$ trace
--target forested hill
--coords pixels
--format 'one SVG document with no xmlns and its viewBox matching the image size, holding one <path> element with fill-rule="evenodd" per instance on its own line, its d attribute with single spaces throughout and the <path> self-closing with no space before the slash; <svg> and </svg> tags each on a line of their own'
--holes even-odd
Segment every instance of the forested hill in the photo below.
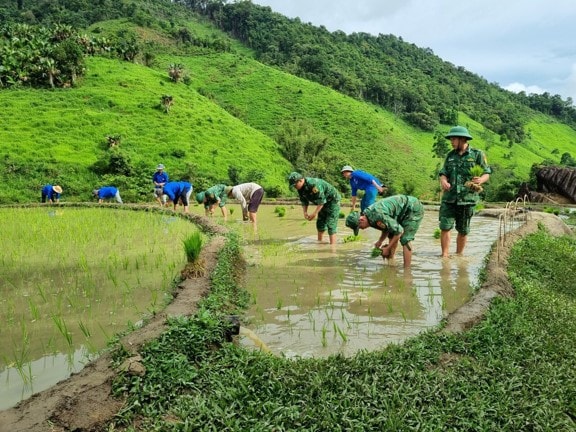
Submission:
<svg viewBox="0 0 576 432">
<path fill-rule="evenodd" d="M 324 28 L 302 23 L 299 19 L 289 19 L 271 10 L 248 2 L 241 2 L 223 6 L 205 7 L 205 1 L 182 1 L 208 17 L 221 28 L 255 50 L 260 61 L 277 66 L 288 72 L 325 85 L 350 96 L 374 103 L 400 115 L 411 124 L 424 130 L 432 131 L 440 124 L 456 124 L 458 111 L 462 111 L 488 129 L 515 143 L 521 142 L 525 137 L 529 111 L 526 107 L 548 114 L 576 128 L 576 110 L 571 99 L 564 101 L 560 96 L 515 94 L 504 90 L 469 71 L 442 60 L 429 49 L 410 44 L 391 34 L 374 36 L 366 33 L 355 33 L 348 35 L 341 31 L 329 32 Z"/>
<path fill-rule="evenodd" d="M 198 189 L 214 182 L 261 181 L 272 195 L 287 193 L 285 174 L 293 169 L 327 178 L 346 192 L 346 184 L 338 173 L 340 165 L 351 164 L 376 173 L 397 192 L 413 193 L 426 199 L 437 196 L 436 169 L 448 147 L 442 135 L 454 124 L 465 124 L 475 136 L 474 145 L 487 151 L 495 171 L 485 199 L 500 200 L 510 198 L 520 182 L 528 180 L 533 163 L 575 165 L 570 151 L 576 143 L 576 112 L 571 100 L 564 101 L 558 96 L 513 94 L 460 67 L 445 62 L 428 49 L 409 44 L 394 35 L 344 34 L 291 19 L 248 1 L 229 3 L 220 1 L 0 0 L 0 20 L 3 24 L 0 45 L 0 85 L 4 103 L 0 139 L 10 144 L 0 154 L 1 180 L 10 187 L 0 193 L 0 202 L 30 199 L 42 182 L 65 183 L 68 199 L 85 199 L 92 183 L 112 182 L 127 190 L 128 199 L 148 199 L 149 171 L 158 160 L 165 162 L 176 176 L 192 179 Z M 122 145 L 108 146 L 116 137 Z"/>
</svg>

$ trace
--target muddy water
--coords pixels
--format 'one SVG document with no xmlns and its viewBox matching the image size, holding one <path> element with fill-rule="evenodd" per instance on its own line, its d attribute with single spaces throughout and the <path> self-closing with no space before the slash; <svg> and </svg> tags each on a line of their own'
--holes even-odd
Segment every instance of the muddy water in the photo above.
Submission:
<svg viewBox="0 0 576 432">
<path fill-rule="evenodd" d="M 254 304 L 248 312 L 248 328 L 274 353 L 288 357 L 317 357 L 338 353 L 350 355 L 360 350 L 374 350 L 389 344 L 398 342 L 438 325 L 443 318 L 468 300 L 477 281 L 484 259 L 498 235 L 499 219 L 475 216 L 472 221 L 472 228 L 464 256 L 440 259 L 440 241 L 434 237 L 438 216 L 437 209 L 427 207 L 425 217 L 415 241 L 412 268 L 403 270 L 401 246 L 399 247 L 394 262 L 385 262 L 381 257 L 371 258 L 371 250 L 380 232 L 371 228 L 361 231 L 361 241 L 346 242 L 351 233 L 341 219 L 337 246 L 317 242 L 315 224 L 304 220 L 300 207 L 287 205 L 286 214 L 282 219 L 273 213 L 275 206 L 260 207 L 258 233 L 253 233 L 246 224 L 232 220 L 230 224 L 240 226 L 246 240 L 245 250 L 249 266 L 245 285 L 254 297 Z M 250 346 L 255 346 L 252 338 L 240 337 L 241 343 Z M 455 251 L 455 234 L 453 232 L 451 250 Z"/>
</svg>

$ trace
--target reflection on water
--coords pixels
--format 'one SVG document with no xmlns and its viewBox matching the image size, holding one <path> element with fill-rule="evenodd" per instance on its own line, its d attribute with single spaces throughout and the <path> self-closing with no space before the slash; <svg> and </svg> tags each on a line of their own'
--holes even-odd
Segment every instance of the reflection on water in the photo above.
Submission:
<svg viewBox="0 0 576 432">
<path fill-rule="evenodd" d="M 4 409 L 13 406 L 21 400 L 26 399 L 37 391 L 49 388 L 57 383 L 72 373 L 80 371 L 92 358 L 90 350 L 82 346 L 69 355 L 60 353 L 48 356 L 45 356 L 30 362 L 26 365 L 25 372 L 28 376 L 24 379 L 15 367 L 7 367 L 2 372 L 2 401 L 0 409 Z M 30 383 L 29 376 L 35 377 Z"/>
<path fill-rule="evenodd" d="M 360 232 L 361 241 L 344 242 L 351 232 L 341 220 L 336 247 L 317 242 L 315 224 L 302 219 L 300 207 L 288 206 L 285 218 L 276 217 L 270 208 L 264 207 L 259 211 L 258 235 L 250 232 L 241 223 L 246 239 L 246 253 L 249 264 L 246 285 L 256 301 L 247 314 L 249 326 L 273 352 L 289 357 L 326 356 L 335 353 L 349 355 L 359 350 L 371 350 L 400 341 L 439 324 L 442 319 L 469 299 L 485 257 L 498 235 L 499 222 L 496 218 L 474 217 L 464 256 L 440 259 L 440 240 L 433 237 L 437 226 L 438 212 L 427 208 L 425 218 L 414 242 L 414 252 L 411 270 L 404 270 L 402 264 L 402 252 L 399 246 L 394 262 L 386 263 L 380 257 L 374 258 L 370 256 L 373 245 L 379 237 L 379 231 L 370 228 Z M 240 338 L 246 346 L 253 345 L 249 339 Z M 455 250 L 455 231 L 452 240 L 451 251 Z"/>
</svg>

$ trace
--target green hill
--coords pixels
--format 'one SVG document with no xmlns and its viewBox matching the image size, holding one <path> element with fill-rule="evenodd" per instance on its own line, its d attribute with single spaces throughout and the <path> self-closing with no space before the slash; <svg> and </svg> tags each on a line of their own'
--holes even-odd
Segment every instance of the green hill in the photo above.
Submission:
<svg viewBox="0 0 576 432">
<path fill-rule="evenodd" d="M 0 153 L 0 167 L 5 188 L 0 191 L 0 203 L 38 200 L 39 190 L 44 183 L 61 184 L 65 189 L 65 200 L 88 200 L 93 187 L 107 183 L 119 186 L 126 201 L 150 201 L 151 177 L 156 163 L 164 162 L 172 179 L 189 178 L 199 190 L 217 182 L 258 181 L 273 195 L 290 194 L 284 177 L 294 168 L 336 183 L 344 192 L 348 189 L 338 170 L 345 164 L 377 174 L 396 192 L 411 193 L 425 199 L 437 199 L 438 190 L 435 173 L 441 160 L 433 156 L 432 147 L 438 136 L 447 131 L 448 125 L 426 131 L 408 124 L 404 118 L 378 105 L 351 97 L 309 80 L 300 78 L 255 60 L 253 52 L 202 19 L 179 13 L 177 24 L 158 25 L 166 22 L 161 15 L 144 27 L 126 19 L 97 22 L 90 27 L 91 34 L 108 37 L 136 38 L 141 50 L 133 63 L 111 57 L 87 57 L 85 76 L 72 88 L 36 89 L 19 86 L 1 89 L 2 104 L 0 138 L 6 145 Z M 486 198 L 501 188 L 509 192 L 519 180 L 527 180 L 532 165 L 547 160 L 558 162 L 564 153 L 570 152 L 576 142 L 576 130 L 536 111 L 529 111 L 524 141 L 513 143 L 462 112 L 457 113 L 457 123 L 467 126 L 474 137 L 473 146 L 486 150 L 489 161 L 496 168 Z M 184 79 L 175 84 L 168 75 L 169 66 L 175 64 L 183 67 Z M 196 43 L 183 43 L 174 37 L 175 29 L 184 29 L 196 39 Z M 119 148 L 109 148 L 107 136 L 120 136 Z M 168 113 L 161 104 L 162 96 L 174 98 Z"/>
</svg>

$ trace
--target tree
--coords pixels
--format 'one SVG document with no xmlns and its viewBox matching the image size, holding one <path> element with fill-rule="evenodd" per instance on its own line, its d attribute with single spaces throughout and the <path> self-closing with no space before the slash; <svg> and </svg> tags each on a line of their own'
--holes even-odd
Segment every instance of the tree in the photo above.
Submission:
<svg viewBox="0 0 576 432">
<path fill-rule="evenodd" d="M 563 153 L 561 157 L 560 164 L 563 165 L 571 167 L 576 167 L 576 160 L 572 157 L 570 153 L 566 152 L 564 153 Z"/>
<path fill-rule="evenodd" d="M 434 135 L 434 142 L 432 146 L 432 151 L 435 157 L 442 159 L 444 159 L 450 150 L 450 148 L 444 135 L 444 134 L 437 130 Z"/>
</svg>

